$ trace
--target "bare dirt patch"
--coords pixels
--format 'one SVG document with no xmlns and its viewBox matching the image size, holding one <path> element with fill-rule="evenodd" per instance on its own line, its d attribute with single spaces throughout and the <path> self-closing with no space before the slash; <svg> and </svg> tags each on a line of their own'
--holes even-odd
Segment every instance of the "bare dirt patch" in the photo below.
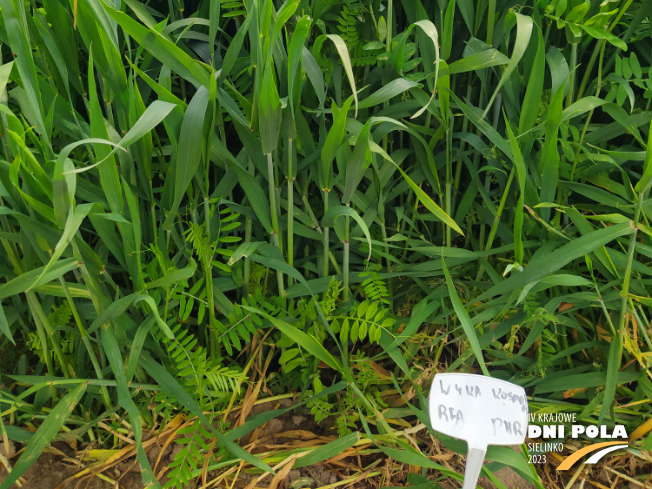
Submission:
<svg viewBox="0 0 652 489">
<path fill-rule="evenodd" d="M 430 469 L 424 474 L 420 467 L 410 466 L 391 459 L 369 444 L 362 447 L 352 447 L 321 463 L 287 471 L 282 479 L 274 481 L 271 475 L 262 477 L 245 466 L 242 470 L 229 473 L 214 471 L 208 473 L 207 481 L 218 482 L 208 487 L 247 489 L 255 488 L 298 489 L 336 488 L 351 489 L 378 489 L 384 487 L 409 487 L 415 476 L 435 481 L 439 489 L 459 489 L 462 483 L 451 478 L 442 478 L 442 472 Z M 144 489 L 140 469 L 132 450 L 110 464 L 95 466 L 92 473 L 81 477 L 74 477 L 90 464 L 81 462 L 89 451 L 82 448 L 76 453 L 63 443 L 55 443 L 51 453 L 43 453 L 21 478 L 22 487 L 28 489 Z M 284 453 L 302 447 L 317 447 L 336 439 L 332 426 L 326 423 L 317 424 L 312 416 L 299 408 L 271 420 L 239 440 L 240 444 L 251 453 Z M 642 487 L 652 489 L 652 485 L 639 482 L 641 475 L 652 473 L 652 464 L 629 453 L 602 462 L 597 466 L 586 466 L 575 480 L 583 489 L 626 488 Z M 168 440 L 166 431 L 146 436 L 145 449 L 150 463 L 162 486 L 167 482 L 167 469 L 180 446 Z M 413 433 L 415 439 L 430 458 L 456 472 L 464 473 L 465 457 L 452 452 L 428 434 L 426 429 Z M 558 462 L 549 457 L 548 464 L 535 466 L 546 489 L 564 489 L 576 471 L 556 472 Z M 506 489 L 531 489 L 535 488 L 510 468 L 503 468 L 494 474 Z M 291 406 L 290 399 L 279 402 L 256 405 L 249 414 L 254 415 L 273 409 Z M 0 442 L 0 450 L 13 466 L 20 456 L 22 445 L 10 444 L 8 452 Z M 497 489 L 487 477 L 481 477 L 478 484 L 483 489 Z M 5 480 L 7 473 L 0 463 L 0 483 Z M 21 487 L 15 483 L 12 489 Z"/>
</svg>

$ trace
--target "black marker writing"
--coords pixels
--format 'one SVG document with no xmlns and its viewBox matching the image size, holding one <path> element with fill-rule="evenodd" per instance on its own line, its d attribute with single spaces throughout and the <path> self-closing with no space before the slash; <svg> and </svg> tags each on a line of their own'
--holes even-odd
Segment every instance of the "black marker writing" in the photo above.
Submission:
<svg viewBox="0 0 652 489">
<path fill-rule="evenodd" d="M 521 424 L 517 421 L 512 422 L 498 418 L 492 418 L 491 420 L 493 428 L 494 435 L 499 435 L 499 433 L 506 433 L 510 435 L 522 436 L 523 434 Z"/>
<path fill-rule="evenodd" d="M 500 388 L 496 389 L 492 389 L 492 394 L 495 399 L 507 400 L 508 398 L 512 402 L 516 404 L 517 402 L 521 407 L 521 411 L 525 411 L 527 408 L 527 403 L 525 397 L 511 392 L 505 392 Z"/>
<path fill-rule="evenodd" d="M 464 423 L 463 414 L 461 410 L 453 408 L 448 408 L 444 405 L 440 404 L 437 410 L 439 420 L 445 419 L 448 422 L 455 422 L 456 425 L 462 423 Z"/>
<path fill-rule="evenodd" d="M 465 392 L 467 396 L 478 398 L 482 396 L 481 391 L 479 387 L 477 386 L 463 385 L 461 386 L 455 383 L 453 386 L 455 390 L 461 397 Z M 440 388 L 441 392 L 445 395 L 449 395 L 451 386 L 449 384 L 446 389 L 443 382 L 440 379 Z"/>
</svg>

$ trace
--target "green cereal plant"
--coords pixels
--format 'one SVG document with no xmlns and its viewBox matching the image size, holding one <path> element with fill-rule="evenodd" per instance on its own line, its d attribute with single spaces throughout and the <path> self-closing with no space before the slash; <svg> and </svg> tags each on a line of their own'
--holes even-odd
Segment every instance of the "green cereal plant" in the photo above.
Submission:
<svg viewBox="0 0 652 489">
<path fill-rule="evenodd" d="M 428 458 L 425 439 L 408 437 L 415 418 L 429 428 L 425 390 L 434 371 L 476 372 L 515 382 L 528 390 L 531 412 L 574 412 L 581 422 L 626 424 L 635 449 L 652 449 L 652 436 L 642 423 L 650 417 L 652 206 L 650 2 L 643 0 L 410 0 L 269 0 L 158 2 L 87 0 L 0 1 L 0 376 L 0 427 L 4 436 L 27 444 L 0 489 L 10 488 L 63 428 L 83 443 L 106 439 L 97 422 L 127 423 L 145 484 L 160 488 L 143 443 L 143 431 L 179 413 L 196 417 L 178 440 L 183 447 L 170 469 L 181 485 L 214 470 L 228 470 L 242 462 L 260 474 L 295 454 L 281 450 L 264 456 L 247 452 L 236 441 L 283 411 L 236 422 L 226 415 L 248 395 L 296 398 L 319 421 L 335 416 L 338 439 L 295 460 L 294 467 L 321 462 L 354 446 L 448 477 L 462 477 Z M 492 458 L 541 488 L 542 480 L 519 453 L 497 446 Z"/>
</svg>

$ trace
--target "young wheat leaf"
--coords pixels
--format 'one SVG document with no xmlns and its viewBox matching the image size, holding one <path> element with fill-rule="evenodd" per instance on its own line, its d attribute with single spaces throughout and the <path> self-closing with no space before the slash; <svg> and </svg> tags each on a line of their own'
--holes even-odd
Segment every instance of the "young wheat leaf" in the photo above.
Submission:
<svg viewBox="0 0 652 489">
<path fill-rule="evenodd" d="M 471 320 L 467 312 L 458 296 L 444 259 L 442 257 L 442 266 L 445 276 L 450 299 L 451 299 L 454 309 L 465 333 L 469 341 L 472 350 L 477 359 L 483 374 L 490 377 L 490 374 L 486 367 L 483 355 L 483 351 L 479 343 L 475 329 Z"/>
<path fill-rule="evenodd" d="M 87 384 L 81 384 L 69 392 L 52 410 L 47 416 L 36 432 L 30 439 L 24 451 L 16 463 L 11 471 L 0 485 L 0 489 L 9 489 L 40 455 L 43 451 L 51 442 L 65 423 L 67 419 L 77 404 L 81 399 L 86 389 Z"/>
<path fill-rule="evenodd" d="M 509 79 L 524 55 L 529 43 L 533 26 L 532 18 L 515 12 L 509 12 L 504 20 L 506 24 L 516 21 L 517 31 L 514 47 L 511 58 L 481 117 L 483 120 L 490 109 L 499 91 L 502 87 Z"/>
</svg>

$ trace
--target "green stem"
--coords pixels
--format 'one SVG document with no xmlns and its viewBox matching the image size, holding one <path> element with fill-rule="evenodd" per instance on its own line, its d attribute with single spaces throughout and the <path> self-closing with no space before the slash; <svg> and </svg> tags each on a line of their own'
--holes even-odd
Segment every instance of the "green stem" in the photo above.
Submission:
<svg viewBox="0 0 652 489">
<path fill-rule="evenodd" d="M 80 333 L 83 342 L 87 350 L 90 359 L 98 379 L 103 379 L 102 369 L 101 369 L 97 355 L 91 344 L 88 334 L 84 326 L 66 282 L 63 277 L 59 277 L 63 292 L 70 306 L 74 318 Z M 100 389 L 105 405 L 108 410 L 112 409 L 112 403 L 106 386 L 101 386 Z"/>
<path fill-rule="evenodd" d="M 502 213 L 504 209 L 508 193 L 515 175 L 515 167 L 513 166 L 508 178 L 505 188 L 491 227 L 484 250 L 487 251 L 491 249 L 495 237 Z M 476 281 L 480 281 L 484 272 L 484 266 L 480 263 Z"/>
<path fill-rule="evenodd" d="M 485 251 L 490 250 L 492 247 L 493 241 L 495 237 L 500 219 L 505 206 L 506 200 L 508 194 L 513 180 L 515 175 L 515 170 L 513 166 L 510 173 L 496 214 L 490 232 L 485 249 Z"/>
<path fill-rule="evenodd" d="M 100 315 L 104 309 L 102 302 L 99 298 L 104 296 L 97 286 L 97 280 L 94 280 L 83 261 L 83 259 L 79 249 L 74 239 L 71 242 L 74 257 L 79 264 L 79 273 L 89 293 L 94 308 L 97 315 Z M 100 358 L 100 364 L 102 369 L 106 368 L 106 357 L 102 348 L 99 350 Z M 98 329 L 96 332 L 96 340 L 101 343 L 100 334 Z"/>
<path fill-rule="evenodd" d="M 493 128 L 497 130 L 499 118 L 500 112 L 500 108 L 502 101 L 502 95 L 498 94 L 495 102 L 494 109 L 494 113 Z M 486 228 L 482 223 L 480 231 L 480 245 L 482 250 L 487 250 L 487 245 L 484 238 L 485 238 Z M 489 172 L 486 172 L 485 179 L 484 183 L 486 192 L 489 193 L 491 186 L 491 176 Z M 478 276 L 478 280 L 482 275 L 484 268 L 481 266 L 479 270 Z"/>
<path fill-rule="evenodd" d="M 590 59 L 586 69 L 579 89 L 577 95 L 578 100 L 582 98 L 585 90 L 588 84 L 593 67 L 600 51 L 604 52 L 605 40 L 598 40 Z"/>
<path fill-rule="evenodd" d="M 635 231 L 631 234 L 628 248 L 627 259 L 627 263 L 624 275 L 621 296 L 621 304 L 618 331 L 619 335 L 623 333 L 626 317 L 628 297 L 628 293 L 630 284 L 633 261 L 639 222 L 642 207 L 644 200 L 644 195 L 642 193 L 638 195 L 638 204 L 636 208 L 633 223 Z"/>
<path fill-rule="evenodd" d="M 393 0 L 388 0 L 388 10 L 387 29 L 386 46 L 387 58 L 391 50 L 392 38 L 393 7 Z M 388 135 L 386 134 L 382 140 L 382 147 L 385 152 L 389 151 L 388 150 Z M 389 105 L 389 100 L 386 100 L 383 104 L 383 109 L 387 109 Z"/>
<path fill-rule="evenodd" d="M 329 266 L 328 262 L 329 258 L 329 232 L 330 228 L 324 225 L 323 230 L 323 254 L 322 273 L 322 277 L 327 277 L 329 273 Z M 329 205 L 328 201 L 328 197 L 329 189 L 323 189 L 324 201 L 324 215 L 328 210 Z"/>
<path fill-rule="evenodd" d="M 638 28 L 642 22 L 647 16 L 647 11 L 645 2 L 641 2 L 639 9 L 627 23 L 627 31 L 619 37 L 624 43 L 628 43 L 632 35 Z M 605 71 L 609 71 L 615 62 L 616 56 L 619 55 L 619 50 L 614 50 L 610 58 L 605 66 Z M 624 14 L 626 9 L 631 5 L 630 1 L 625 7 L 625 8 L 618 17 L 617 20 Z M 616 23 L 612 23 L 609 31 L 610 33 L 617 24 Z"/>
<path fill-rule="evenodd" d="M 279 231 L 275 184 L 274 167 L 273 161 L 271 153 L 267 153 L 268 173 L 268 186 L 269 190 L 270 206 L 272 225 L 272 244 L 278 247 L 282 251 L 279 241 Z M 277 269 L 277 278 L 279 295 L 285 296 L 285 291 L 283 281 L 283 273 Z"/>
<path fill-rule="evenodd" d="M 611 32 L 620 21 L 620 20 L 629 7 L 633 2 L 633 0 L 627 0 L 627 1 L 618 14 L 615 19 L 611 22 L 608 32 L 612 33 Z"/>
<path fill-rule="evenodd" d="M 248 298 L 250 291 L 250 287 L 249 283 L 251 274 L 251 261 L 247 255 L 244 260 L 244 272 L 243 297 Z M 253 221 L 251 217 L 247 217 L 245 223 L 245 243 L 250 243 L 252 236 L 252 231 Z M 253 161 L 249 157 L 248 168 L 249 173 L 254 174 L 254 168 Z"/>
<path fill-rule="evenodd" d="M 488 45 L 492 45 L 493 32 L 495 20 L 496 0 L 489 0 L 488 14 L 487 21 L 487 35 L 486 42 Z"/>
<path fill-rule="evenodd" d="M 639 306 L 639 312 L 642 316 L 642 320 L 637 314 L 637 320 L 638 326 L 640 333 L 644 338 L 648 347 L 648 351 L 652 351 L 652 341 L 649 336 L 645 325 L 649 323 L 640 305 Z M 629 302 L 630 309 L 636 314 L 635 306 L 633 302 L 630 297 Z"/>
<path fill-rule="evenodd" d="M 583 145 L 583 141 L 594 112 L 593 108 L 589 113 L 582 132 L 579 143 L 576 149 L 573 163 L 570 175 L 570 182 L 575 181 L 574 180 L 580 149 Z M 602 68 L 605 49 L 606 46 L 603 42 L 600 51 L 600 59 L 598 67 L 598 72 L 596 92 L 596 97 L 599 97 L 602 83 Z M 573 191 L 567 190 L 564 199 L 559 203 L 564 204 Z M 578 100 L 582 95 L 578 94 Z"/>
<path fill-rule="evenodd" d="M 350 218 L 347 214 L 345 217 L 345 235 L 343 243 L 343 289 L 343 300 L 346 301 L 349 299 L 349 258 L 350 260 L 349 251 L 350 244 L 349 241 L 349 232 Z"/>
<path fill-rule="evenodd" d="M 36 325 L 39 330 L 39 336 L 44 353 L 47 351 L 46 362 L 49 372 L 52 365 L 47 365 L 49 353 L 48 343 L 51 343 L 57 357 L 60 363 L 63 375 L 67 378 L 71 378 L 68 364 L 64 356 L 58 339 L 54 330 L 47 319 L 39 301 L 33 291 L 27 291 L 26 294 L 27 301 Z M 47 333 L 46 340 L 49 336 L 50 341 L 43 342 L 43 336 Z"/>
<path fill-rule="evenodd" d="M 313 224 L 313 228 L 324 237 L 324 233 L 309 203 L 307 195 L 303 193 L 301 199 L 305 209 Z M 333 252 L 329 248 L 329 240 L 326 245 L 326 250 L 323 254 L 324 257 L 328 257 L 332 265 L 335 270 L 336 274 L 342 274 L 341 270 Z M 329 272 L 328 268 L 327 268 L 324 276 L 328 276 Z M 324 226 L 324 230 L 329 230 L 330 228 Z M 328 209 L 327 203 L 325 210 L 329 210 Z M 322 266 L 322 274 L 323 272 L 323 264 Z"/>
<path fill-rule="evenodd" d="M 598 54 L 601 50 L 604 54 L 604 46 L 606 41 L 604 39 L 600 39 L 596 44 L 590 60 L 587 66 L 577 98 L 578 100 L 581 99 L 585 89 L 588 84 L 593 66 Z M 611 23 L 608 32 L 613 30 L 633 1 L 634 0 L 628 0 L 616 17 Z M 612 56 L 605 68 L 605 72 L 609 70 L 616 58 Z M 627 42 L 628 38 L 624 38 L 624 42 Z"/>
<path fill-rule="evenodd" d="M 546 29 L 544 35 L 543 41 L 543 45 L 546 46 L 549 44 L 547 43 L 550 31 L 552 21 L 551 19 L 547 19 L 546 24 Z"/>
<path fill-rule="evenodd" d="M 281 188 L 279 180 L 279 173 L 276 165 L 276 161 L 278 161 L 278 149 L 276 149 L 275 154 L 273 159 L 274 163 L 274 184 L 276 195 L 276 213 L 278 217 L 278 222 L 280 222 L 281 210 Z M 280 230 L 280 226 L 277 233 L 278 245 L 279 249 L 281 250 L 281 254 L 283 254 L 284 244 L 284 237 Z"/>
<path fill-rule="evenodd" d="M 391 51 L 392 35 L 393 11 L 393 0 L 388 0 L 388 11 L 387 28 L 386 47 L 386 51 L 389 52 Z"/>
<path fill-rule="evenodd" d="M 454 207 L 456 204 L 456 197 L 459 192 L 459 188 L 463 163 L 463 157 L 460 156 L 457 163 L 454 180 L 454 187 L 456 191 L 453 201 Z M 471 99 L 472 92 L 471 81 L 471 74 L 469 74 L 468 81 L 467 96 L 467 100 Z M 469 119 L 464 116 L 462 126 L 462 133 L 466 133 L 468 128 Z M 465 152 L 465 141 L 461 139 L 459 150 L 461 155 Z"/>
<path fill-rule="evenodd" d="M 449 127 L 446 131 L 446 172 L 445 195 L 445 211 L 448 216 L 451 216 L 453 211 L 452 206 L 452 190 L 453 182 L 451 156 L 451 147 L 452 143 L 451 139 L 450 122 L 446 114 L 445 120 Z M 447 223 L 446 228 L 446 233 L 445 246 L 451 246 L 452 239 L 451 232 L 451 227 Z"/>
<path fill-rule="evenodd" d="M 486 90 L 485 88 L 489 82 L 490 72 L 487 75 L 486 83 L 481 85 L 479 99 L 478 97 L 479 107 L 486 103 Z M 483 249 L 484 245 L 484 240 L 486 232 L 486 226 L 480 218 L 480 225 L 479 238 L 478 242 L 481 250 Z M 478 168 L 480 163 L 481 153 L 477 150 L 474 155 L 473 162 L 473 168 Z M 476 135 L 480 138 L 482 134 L 480 129 L 476 127 Z M 485 188 L 487 184 L 487 182 L 485 178 Z"/>
<path fill-rule="evenodd" d="M 293 248 L 294 242 L 293 238 L 294 220 L 294 183 L 293 164 L 292 139 L 287 139 L 287 146 L 288 169 L 287 176 L 288 206 L 287 227 L 287 257 L 289 266 L 293 266 L 293 257 L 294 253 Z M 293 285 L 293 279 L 288 276 L 288 286 Z"/>
<path fill-rule="evenodd" d="M 607 309 L 602 298 L 598 285 L 594 282 L 595 289 L 598 297 L 598 300 L 604 314 L 608 324 L 609 324 L 612 334 L 615 337 L 617 333 L 614 325 Z M 599 337 L 596 325 L 596 327 L 596 337 Z"/>
<path fill-rule="evenodd" d="M 609 357 L 614 360 L 615 365 L 609 365 L 607 377 L 607 386 L 605 392 L 605 396 L 600 414 L 599 421 L 600 422 L 609 409 L 613 409 L 613 404 L 616 386 L 610 383 L 609 372 L 618 372 L 621 366 L 624 332 L 627 315 L 627 307 L 629 296 L 629 289 L 635 248 L 642 205 L 645 197 L 643 193 L 639 193 L 634 219 L 631 223 L 635 231 L 630 236 L 627 257 L 627 262 L 623 280 L 623 285 L 620 293 L 621 299 L 618 328 L 612 339 L 610 350 L 615 344 L 618 348 L 617 354 L 613 358 L 610 351 Z M 610 380 L 615 383 L 615 378 Z"/>
<path fill-rule="evenodd" d="M 208 342 L 210 349 L 210 357 L 215 360 L 221 357 L 220 346 L 217 340 L 217 332 L 214 328 L 216 322 L 214 305 L 212 263 L 212 257 L 204 257 L 204 270 L 206 285 L 209 319 L 209 323 L 206 331 Z M 206 232 L 209 242 L 211 239 L 210 214 L 210 205 L 208 193 L 204 198 L 204 212 Z M 208 178 L 205 180 L 208 182 Z"/>
<path fill-rule="evenodd" d="M 208 324 L 205 332 L 209 355 L 212 360 L 216 360 L 221 357 L 220 345 L 217 339 L 217 331 L 214 329 L 216 321 L 215 314 L 213 288 L 212 257 L 204 256 L 202 259 L 202 267 L 204 271 L 208 306 Z M 209 243 L 212 243 L 211 222 L 210 191 L 210 155 L 212 139 L 215 135 L 214 129 L 216 122 L 217 114 L 221 114 L 221 109 L 219 103 L 212 101 L 211 124 L 205 141 L 204 154 L 205 162 L 204 185 L 204 223 L 206 236 Z M 225 141 L 223 133 L 221 141 Z M 211 245 L 210 250 L 214 249 Z"/>
<path fill-rule="evenodd" d="M 36 326 L 38 338 L 43 350 L 43 354 L 45 359 L 45 362 L 48 373 L 51 377 L 56 377 L 54 367 L 52 362 L 51 353 L 48 345 L 46 333 L 43 327 L 40 322 L 34 314 L 34 322 Z M 50 388 L 51 394 L 53 401 L 57 398 L 56 390 L 52 385 Z M 29 303 L 30 294 L 34 294 L 31 292 L 27 292 L 26 294 L 28 297 L 28 301 Z M 30 307 L 31 309 L 31 302 Z"/>
<path fill-rule="evenodd" d="M 384 244 L 385 242 L 385 251 L 387 255 L 386 260 L 386 269 L 388 274 L 392 274 L 392 264 L 390 260 L 390 250 L 388 242 L 388 237 L 386 227 L 384 219 L 381 223 L 381 228 Z M 391 277 L 388 277 L 387 282 L 389 295 L 390 305 L 390 310 L 393 310 L 391 302 L 393 301 L 393 288 L 392 284 Z"/>
<path fill-rule="evenodd" d="M 574 90 L 576 73 L 577 59 L 577 43 L 571 43 L 571 52 L 570 81 L 570 88 L 567 97 L 566 106 L 569 107 L 573 102 L 573 94 Z"/>
</svg>

